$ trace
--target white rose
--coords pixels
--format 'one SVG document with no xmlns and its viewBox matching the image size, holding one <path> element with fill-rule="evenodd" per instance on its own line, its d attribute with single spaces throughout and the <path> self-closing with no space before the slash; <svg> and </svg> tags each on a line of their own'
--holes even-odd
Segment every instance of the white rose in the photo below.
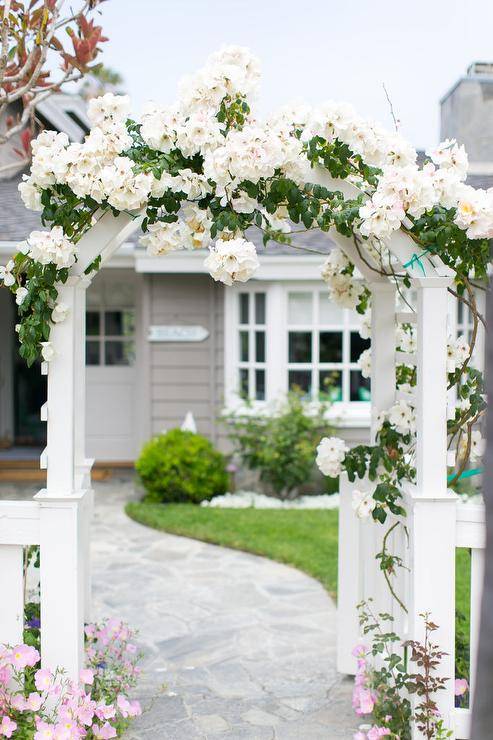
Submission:
<svg viewBox="0 0 493 740">
<path fill-rule="evenodd" d="M 15 265 L 13 260 L 9 260 L 6 266 L 0 266 L 0 280 L 3 280 L 5 287 L 11 287 L 15 282 L 15 278 L 12 272 Z"/>
<path fill-rule="evenodd" d="M 357 490 L 354 490 L 352 494 L 352 501 L 351 505 L 357 516 L 362 519 L 367 518 L 375 508 L 376 503 L 371 493 Z"/>
<path fill-rule="evenodd" d="M 25 205 L 29 210 L 38 211 L 38 212 L 43 210 L 41 202 L 41 191 L 30 181 L 32 180 L 24 175 L 23 177 L 23 181 L 19 183 L 18 190 Z"/>
<path fill-rule="evenodd" d="M 218 239 L 214 247 L 210 248 L 209 256 L 204 260 L 204 265 L 214 279 L 230 286 L 236 281 L 241 282 L 246 282 L 260 266 L 254 244 L 245 240 L 242 236 L 228 240 Z"/>
<path fill-rule="evenodd" d="M 341 473 L 342 463 L 346 454 L 349 450 L 344 440 L 336 437 L 326 437 L 322 439 L 317 447 L 317 452 L 316 463 L 322 474 L 331 477 L 336 477 Z"/>
<path fill-rule="evenodd" d="M 407 401 L 399 400 L 391 407 L 387 414 L 387 418 L 391 425 L 394 426 L 397 432 L 404 435 L 415 432 L 416 425 L 416 421 L 414 409 Z"/>
<path fill-rule="evenodd" d="M 164 255 L 184 248 L 186 240 L 189 235 L 188 229 L 184 223 L 180 220 L 176 222 L 170 223 L 159 221 L 148 225 L 146 233 L 140 237 L 140 243 L 147 248 L 147 253 L 153 256 Z"/>
<path fill-rule="evenodd" d="M 45 342 L 41 342 L 41 352 L 43 360 L 47 362 L 51 361 L 55 355 L 55 351 L 53 346 L 51 342 L 47 341 Z"/>
<path fill-rule="evenodd" d="M 32 259 L 44 265 L 52 263 L 59 269 L 71 267 L 75 261 L 76 249 L 74 244 L 65 236 L 61 227 L 57 226 L 52 228 L 50 232 L 36 231 L 31 232 L 28 241 L 28 245 L 29 249 L 28 254 Z"/>
<path fill-rule="evenodd" d="M 64 321 L 68 315 L 69 309 L 67 305 L 61 302 L 56 304 L 52 311 L 52 314 L 51 318 L 54 323 L 60 323 Z"/>
<path fill-rule="evenodd" d="M 16 303 L 16 304 L 20 306 L 23 302 L 28 294 L 28 290 L 24 287 L 20 287 L 16 290 L 15 294 L 16 298 L 15 297 Z"/>
</svg>

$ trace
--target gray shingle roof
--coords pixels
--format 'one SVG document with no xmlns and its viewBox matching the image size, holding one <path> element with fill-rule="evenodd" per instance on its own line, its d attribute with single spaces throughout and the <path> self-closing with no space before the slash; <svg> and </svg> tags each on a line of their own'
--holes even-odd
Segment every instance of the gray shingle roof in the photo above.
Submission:
<svg viewBox="0 0 493 740">
<path fill-rule="evenodd" d="M 8 179 L 0 179 L 0 241 L 9 241 L 16 242 L 24 240 L 32 230 L 42 228 L 39 213 L 27 210 L 24 205 L 17 188 L 18 184 L 21 180 L 21 176 L 19 175 Z"/>
<path fill-rule="evenodd" d="M 9 179 L 0 179 L 0 242 L 19 242 L 27 238 L 30 232 L 35 229 L 43 228 L 38 213 L 26 209 L 17 190 L 18 183 L 22 180 L 20 175 Z M 320 252 L 325 253 L 330 252 L 331 241 L 326 235 L 316 231 L 299 233 L 293 237 L 293 242 L 306 251 L 312 250 L 316 253 Z M 271 242 L 266 248 L 262 243 L 262 234 L 258 229 L 254 228 L 248 231 L 248 238 L 256 244 L 259 253 L 268 254 L 300 254 L 300 249 Z M 139 235 L 138 231 L 129 241 L 137 243 Z M 304 227 L 293 225 L 294 231 Z"/>
</svg>

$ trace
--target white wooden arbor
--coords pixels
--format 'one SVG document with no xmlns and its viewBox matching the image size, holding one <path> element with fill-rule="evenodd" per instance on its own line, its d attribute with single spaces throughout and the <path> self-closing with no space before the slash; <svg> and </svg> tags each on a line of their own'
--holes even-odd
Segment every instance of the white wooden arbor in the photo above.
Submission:
<svg viewBox="0 0 493 740">
<path fill-rule="evenodd" d="M 415 397 L 405 397 L 415 405 L 417 420 L 417 483 L 406 491 L 408 542 L 399 534 L 391 544 L 393 552 L 401 553 L 410 570 L 401 570 L 395 586 L 409 610 L 407 615 L 393 602 L 373 554 L 380 550 L 384 529 L 373 523 L 361 527 L 351 509 L 351 489 L 371 484 L 342 482 L 339 547 L 338 634 L 338 669 L 346 674 L 355 671 L 351 651 L 359 636 L 355 604 L 363 598 L 374 597 L 376 609 L 396 614 L 396 630 L 404 638 L 421 639 L 423 634 L 422 612 L 429 612 L 440 627 L 435 639 L 448 654 L 443 660 L 441 675 L 454 677 L 455 551 L 459 529 L 455 496 L 447 491 L 446 408 L 447 289 L 453 274 L 438 258 L 426 259 L 425 276 L 417 263 L 407 269 L 418 295 L 417 313 L 396 314 L 395 284 L 372 270 L 359 257 L 353 241 L 332 230 L 329 236 L 344 250 L 369 283 L 372 294 L 372 435 L 379 411 L 388 409 L 400 395 L 395 389 L 395 319 L 416 324 L 418 345 L 416 357 L 399 353 L 399 360 L 417 365 L 417 385 Z M 23 614 L 22 575 L 22 546 L 39 543 L 41 547 L 41 580 L 42 664 L 63 667 L 75 678 L 83 664 L 83 625 L 90 612 L 89 532 L 92 503 L 90 476 L 92 461 L 85 456 L 85 298 L 90 279 L 83 273 L 99 254 L 104 264 L 140 224 L 142 214 L 114 216 L 107 212 L 78 243 L 78 261 L 71 269 L 67 284 L 58 286 L 60 300 L 70 308 L 66 321 L 52 326 L 51 339 L 56 353 L 54 359 L 42 367 L 48 378 L 48 399 L 41 412 L 47 423 L 47 445 L 41 464 L 47 467 L 47 486 L 30 503 L 0 502 L 0 593 L 9 594 L 0 611 L 0 642 L 16 643 L 22 640 Z M 452 681 L 437 699 L 447 727 L 455 728 L 457 737 L 468 738 L 467 717 L 456 718 Z M 416 244 L 402 232 L 395 232 L 389 247 L 401 266 L 410 261 L 416 252 Z M 323 170 L 315 170 L 312 179 L 351 198 L 360 192 L 346 181 L 335 181 Z M 480 511 L 460 529 L 464 542 L 482 527 Z M 474 581 L 475 598 L 480 599 L 480 553 Z M 483 545 L 479 534 L 475 546 L 479 554 Z"/>
</svg>

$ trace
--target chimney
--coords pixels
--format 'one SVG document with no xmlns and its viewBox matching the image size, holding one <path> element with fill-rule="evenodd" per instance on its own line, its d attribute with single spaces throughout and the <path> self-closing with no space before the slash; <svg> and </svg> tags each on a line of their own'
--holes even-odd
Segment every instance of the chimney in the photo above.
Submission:
<svg viewBox="0 0 493 740">
<path fill-rule="evenodd" d="M 467 75 L 459 79 L 447 94 L 440 100 L 441 112 L 441 139 L 452 138 L 465 145 L 471 166 L 471 173 L 491 172 L 493 167 L 493 62 L 476 61 L 467 68 Z"/>
</svg>

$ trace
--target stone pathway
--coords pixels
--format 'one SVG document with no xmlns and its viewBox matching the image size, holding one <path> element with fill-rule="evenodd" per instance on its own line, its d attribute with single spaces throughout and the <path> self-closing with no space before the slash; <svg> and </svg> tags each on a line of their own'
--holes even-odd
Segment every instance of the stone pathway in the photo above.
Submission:
<svg viewBox="0 0 493 740">
<path fill-rule="evenodd" d="M 352 738 L 356 724 L 350 701 L 351 682 L 335 673 L 335 606 L 319 583 L 295 569 L 258 557 L 151 530 L 128 519 L 123 510 L 125 501 L 135 496 L 132 480 L 114 480 L 96 484 L 96 508 L 93 535 L 93 571 L 94 617 L 120 616 L 138 629 L 145 656 L 142 679 L 137 690 L 144 709 L 143 716 L 134 721 L 126 736 L 127 740 L 265 740 L 324 740 Z"/>
</svg>

